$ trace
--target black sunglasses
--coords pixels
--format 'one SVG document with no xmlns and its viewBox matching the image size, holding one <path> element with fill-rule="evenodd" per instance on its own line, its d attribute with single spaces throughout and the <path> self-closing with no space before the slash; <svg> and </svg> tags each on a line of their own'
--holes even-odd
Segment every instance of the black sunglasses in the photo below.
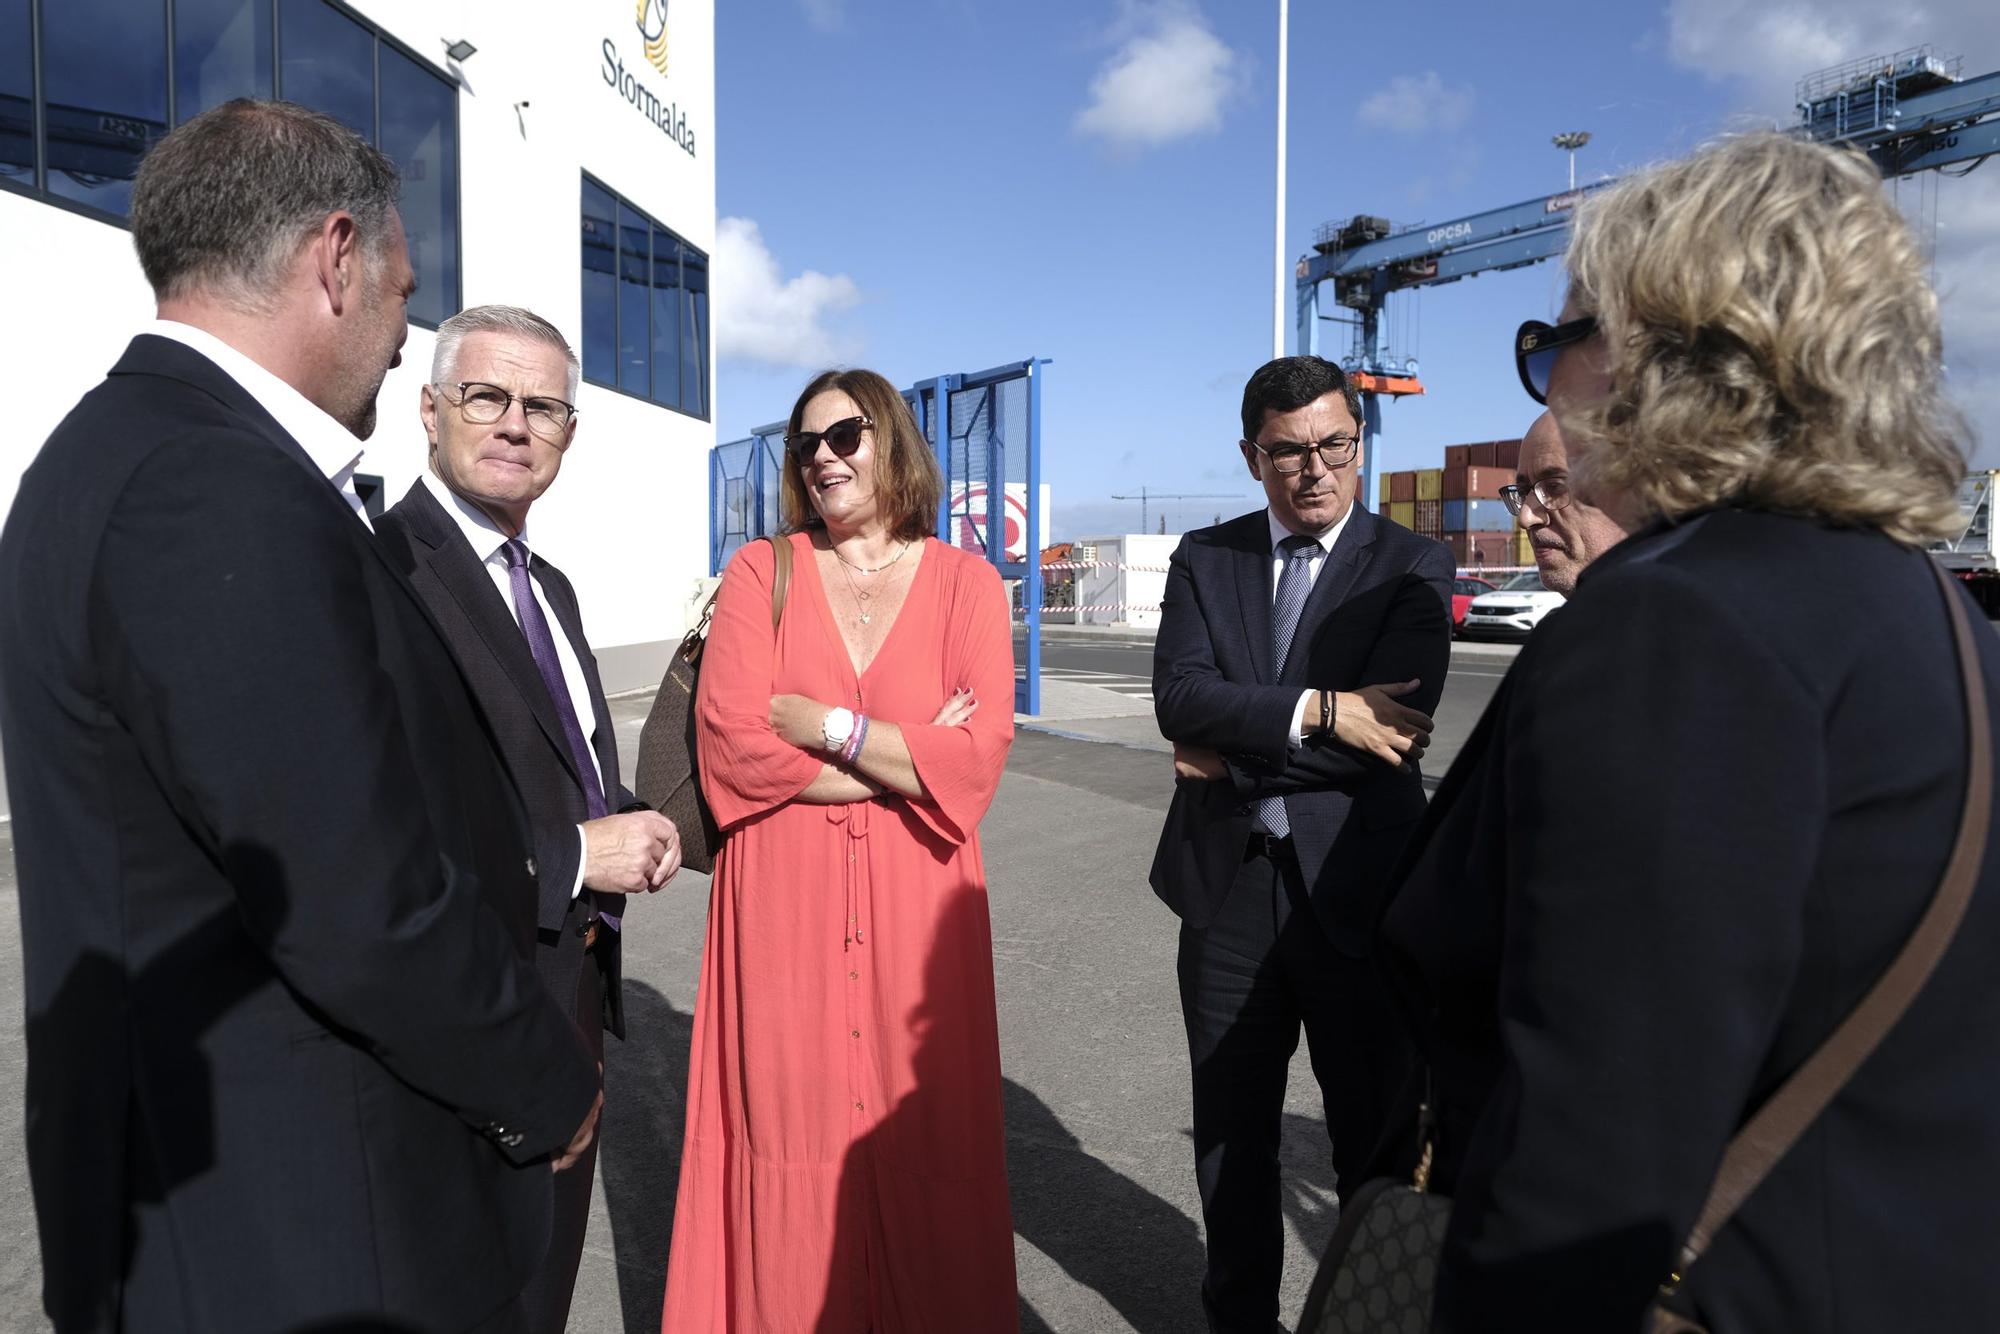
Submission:
<svg viewBox="0 0 2000 1334">
<path fill-rule="evenodd" d="M 816 454 L 822 441 L 827 444 L 836 457 L 845 458 L 850 456 L 858 449 L 864 429 L 871 427 L 873 423 L 866 415 L 860 415 L 833 422 L 824 431 L 791 433 L 785 439 L 786 446 L 799 466 L 806 466 Z"/>
<path fill-rule="evenodd" d="M 1595 316 L 1587 316 L 1553 326 L 1538 320 L 1525 321 L 1517 332 L 1515 352 L 1518 373 L 1525 390 L 1536 402 L 1546 404 L 1548 386 L 1556 357 L 1562 348 L 1589 338 L 1597 329 Z"/>
</svg>

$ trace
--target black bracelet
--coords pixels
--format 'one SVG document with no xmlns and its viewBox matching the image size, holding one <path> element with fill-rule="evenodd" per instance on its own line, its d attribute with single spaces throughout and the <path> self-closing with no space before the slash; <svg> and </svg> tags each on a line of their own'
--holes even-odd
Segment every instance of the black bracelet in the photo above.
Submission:
<svg viewBox="0 0 2000 1334">
<path fill-rule="evenodd" d="M 1334 692 L 1329 689 L 1322 689 L 1320 693 L 1321 717 L 1318 733 L 1323 736 L 1332 735 L 1334 720 Z"/>
</svg>

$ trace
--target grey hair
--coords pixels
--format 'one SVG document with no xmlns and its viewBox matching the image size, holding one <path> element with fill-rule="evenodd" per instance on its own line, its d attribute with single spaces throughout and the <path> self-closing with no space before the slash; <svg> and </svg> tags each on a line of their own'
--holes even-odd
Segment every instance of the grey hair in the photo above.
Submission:
<svg viewBox="0 0 2000 1334">
<path fill-rule="evenodd" d="M 478 333 L 510 334 L 545 344 L 563 352 L 567 370 L 567 398 L 574 403 L 577 392 L 580 368 L 577 356 L 559 330 L 549 321 L 524 308 L 497 304 L 468 307 L 438 325 L 432 364 L 431 381 L 437 385 L 449 385 L 455 380 L 460 346 L 466 336 Z"/>
<path fill-rule="evenodd" d="M 162 138 L 146 156 L 136 177 L 130 209 L 131 232 L 143 273 L 161 301 L 202 291 L 250 308 L 260 308 L 274 293 L 286 266 L 331 213 L 350 213 L 372 258 L 381 256 L 401 187 L 397 171 L 386 155 L 331 116 L 289 102 L 239 98 L 198 114 Z"/>
</svg>

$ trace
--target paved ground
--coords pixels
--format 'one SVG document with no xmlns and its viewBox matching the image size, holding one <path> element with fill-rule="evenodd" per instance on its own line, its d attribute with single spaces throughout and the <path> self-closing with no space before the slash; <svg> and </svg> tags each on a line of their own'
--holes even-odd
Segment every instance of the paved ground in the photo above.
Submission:
<svg viewBox="0 0 2000 1334">
<path fill-rule="evenodd" d="M 990 884 L 1023 1331 L 1198 1331 L 1202 1245 L 1190 1156 L 1186 1058 L 1174 979 L 1175 920 L 1144 884 L 1170 781 L 1147 695 L 1148 644 L 1052 640 L 1044 714 L 1019 732 L 1000 794 L 982 830 Z M 611 1045 L 597 1201 L 570 1328 L 591 1333 L 657 1331 L 678 1161 L 685 1072 L 706 903 L 706 879 L 688 872 L 633 912 L 625 942 L 629 1042 Z M 1281 1314 L 1295 1322 L 1316 1256 L 1331 1231 L 1333 1180 L 1304 1051 L 1296 1058 L 1285 1123 L 1287 1269 Z M 39 1264 L 24 1163 L 18 1153 L 0 1160 L 0 1331 L 40 1331 Z M 24 1079 L 18 909 L 9 826 L 0 822 L 0 1099 L 19 1109 Z M 1441 773 L 1507 663 L 1508 651 L 1458 652 L 1430 768 Z M 645 696 L 615 701 L 626 756 L 634 753 Z"/>
</svg>

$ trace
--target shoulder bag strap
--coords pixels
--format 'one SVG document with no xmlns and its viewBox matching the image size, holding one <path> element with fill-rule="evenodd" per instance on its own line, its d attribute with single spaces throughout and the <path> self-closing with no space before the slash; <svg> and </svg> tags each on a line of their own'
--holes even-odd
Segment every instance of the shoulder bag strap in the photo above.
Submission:
<svg viewBox="0 0 2000 1334">
<path fill-rule="evenodd" d="M 772 621 L 775 632 L 781 621 L 792 571 L 793 549 L 788 537 L 781 535 L 769 535 L 764 539 L 772 545 L 775 557 L 775 569 L 772 590 Z"/>
<path fill-rule="evenodd" d="M 1730 1142 L 1707 1202 L 1680 1254 L 1680 1273 L 1685 1274 L 1724 1224 L 1819 1115 L 1906 1010 L 1936 968 L 1963 916 L 1982 866 L 1991 814 L 1993 767 L 1987 697 L 1976 642 L 1951 576 L 1930 560 L 1944 593 L 1962 675 L 1969 740 L 1968 777 L 1957 839 L 1934 898 L 1899 954 L 1855 1009 L 1801 1067 L 1792 1074 Z"/>
</svg>

